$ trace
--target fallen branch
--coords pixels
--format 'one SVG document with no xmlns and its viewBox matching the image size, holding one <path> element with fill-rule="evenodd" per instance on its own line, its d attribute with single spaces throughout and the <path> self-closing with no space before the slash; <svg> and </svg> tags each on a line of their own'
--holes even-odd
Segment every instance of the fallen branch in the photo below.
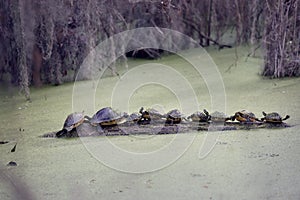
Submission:
<svg viewBox="0 0 300 200">
<path fill-rule="evenodd" d="M 245 62 L 247 62 L 248 58 L 253 55 L 255 55 L 256 50 L 260 48 L 261 46 L 261 44 L 257 44 L 259 45 L 252 50 L 250 51 L 252 52 L 249 52 L 245 59 Z"/>
<path fill-rule="evenodd" d="M 220 50 L 224 48 L 232 48 L 232 46 L 231 45 L 223 44 L 222 44 L 208 36 L 202 33 L 196 25 L 197 24 L 195 24 L 190 20 L 188 20 L 184 19 L 184 22 L 188 24 L 195 30 L 200 34 L 200 36 L 212 42 L 213 44 L 218 46 L 219 47 L 218 49 Z M 203 44 L 199 44 L 202 46 L 203 46 Z"/>
</svg>

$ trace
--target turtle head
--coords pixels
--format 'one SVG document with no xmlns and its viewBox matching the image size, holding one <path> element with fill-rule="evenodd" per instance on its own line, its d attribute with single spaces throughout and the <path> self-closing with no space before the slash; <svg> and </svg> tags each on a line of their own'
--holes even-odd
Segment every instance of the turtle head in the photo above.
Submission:
<svg viewBox="0 0 300 200">
<path fill-rule="evenodd" d="M 226 117 L 225 120 L 226 121 L 230 120 L 233 121 L 235 120 L 236 114 L 235 115 Z"/>
<path fill-rule="evenodd" d="M 90 121 L 91 119 L 92 118 L 86 115 L 84 115 L 84 118 Z"/>
<path fill-rule="evenodd" d="M 288 116 L 287 114 L 286 117 L 281 120 L 286 120 L 290 118 L 289 114 Z"/>
<path fill-rule="evenodd" d="M 203 111 L 205 115 L 209 116 L 209 112 L 205 109 Z"/>
<path fill-rule="evenodd" d="M 142 106 L 139 111 L 139 113 L 143 114 L 144 108 Z"/>
<path fill-rule="evenodd" d="M 262 112 L 262 113 L 265 117 L 267 114 L 263 111 Z"/>
</svg>

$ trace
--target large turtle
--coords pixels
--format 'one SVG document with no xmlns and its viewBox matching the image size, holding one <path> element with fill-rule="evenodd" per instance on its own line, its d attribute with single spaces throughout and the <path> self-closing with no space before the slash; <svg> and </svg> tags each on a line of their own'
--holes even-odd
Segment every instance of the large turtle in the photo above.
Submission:
<svg viewBox="0 0 300 200">
<path fill-rule="evenodd" d="M 261 120 L 269 123 L 281 123 L 285 120 L 291 118 L 289 117 L 291 116 L 287 115 L 283 118 L 276 112 L 268 113 L 268 114 L 263 111 L 262 113 L 264 116 L 265 117 L 261 118 Z"/>
<path fill-rule="evenodd" d="M 58 137 L 62 137 L 64 136 L 69 132 L 70 132 L 75 128 L 82 124 L 87 116 L 84 115 L 83 112 L 75 112 L 70 114 L 69 114 L 66 119 L 63 126 L 63 129 L 56 133 L 57 138 Z"/>
<path fill-rule="evenodd" d="M 102 127 L 116 126 L 118 123 L 122 123 L 124 121 L 125 117 L 126 114 L 122 115 L 121 115 L 116 112 L 110 107 L 107 107 L 100 109 L 97 113 L 93 115 L 94 116 L 90 119 L 90 123 L 93 125 L 99 125 Z"/>
<path fill-rule="evenodd" d="M 204 109 L 203 112 L 198 111 L 189 116 L 187 119 L 191 119 L 194 122 L 208 122 L 211 118 L 211 117 L 206 109 Z"/>
<path fill-rule="evenodd" d="M 240 122 L 260 122 L 261 120 L 256 117 L 255 114 L 249 111 L 245 110 L 241 110 L 241 111 L 236 112 L 234 115 L 228 118 L 229 119 L 233 121 L 236 120 Z"/>
<path fill-rule="evenodd" d="M 180 111 L 177 109 L 173 109 L 175 110 L 172 110 L 169 112 L 167 114 L 166 124 L 178 124 L 180 123 L 182 119 L 182 115 Z"/>
</svg>

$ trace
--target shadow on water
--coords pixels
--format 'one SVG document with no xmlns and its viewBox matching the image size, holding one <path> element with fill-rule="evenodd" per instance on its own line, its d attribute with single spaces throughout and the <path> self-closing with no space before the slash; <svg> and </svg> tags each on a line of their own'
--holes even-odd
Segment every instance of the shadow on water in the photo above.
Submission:
<svg viewBox="0 0 300 200">
<path fill-rule="evenodd" d="M 25 183 L 21 181 L 18 177 L 11 173 L 2 166 L 0 168 L 0 180 L 1 186 L 3 183 L 5 188 L 6 186 L 10 192 L 11 193 L 6 195 L 8 195 L 10 199 L 19 200 L 19 199 L 28 200 L 32 200 L 36 199 L 33 194 L 30 190 L 29 187 L 27 187 Z"/>
</svg>

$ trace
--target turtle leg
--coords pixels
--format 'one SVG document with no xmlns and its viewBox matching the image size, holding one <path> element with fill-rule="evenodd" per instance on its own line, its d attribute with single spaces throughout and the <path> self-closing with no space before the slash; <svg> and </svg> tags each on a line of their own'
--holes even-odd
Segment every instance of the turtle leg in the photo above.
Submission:
<svg viewBox="0 0 300 200">
<path fill-rule="evenodd" d="M 256 120 L 254 118 L 248 117 L 247 117 L 245 122 L 248 123 L 252 123 L 250 124 L 255 123 Z"/>
<path fill-rule="evenodd" d="M 211 115 L 208 115 L 207 122 L 210 121 L 211 121 Z"/>
<path fill-rule="evenodd" d="M 169 118 L 168 117 L 165 121 L 165 126 L 168 126 L 172 125 L 172 120 Z"/>
<path fill-rule="evenodd" d="M 262 122 L 262 120 L 258 118 L 253 119 L 257 122 Z"/>
<path fill-rule="evenodd" d="M 188 122 L 187 121 L 189 120 L 185 117 L 182 117 L 182 121 Z"/>
<path fill-rule="evenodd" d="M 152 123 L 151 122 L 151 118 L 147 118 L 143 117 L 138 121 L 138 124 L 144 125 Z"/>
<path fill-rule="evenodd" d="M 104 133 L 104 131 L 100 125 L 98 123 L 97 128 L 97 132 L 102 133 Z"/>
<path fill-rule="evenodd" d="M 253 123 L 257 120 L 256 119 L 249 116 L 245 116 L 244 119 L 245 117 L 245 121 L 243 122 L 248 123 Z"/>
<path fill-rule="evenodd" d="M 121 128 L 118 128 L 118 130 L 121 136 L 122 135 L 130 135 L 128 133 Z"/>
<path fill-rule="evenodd" d="M 232 120 L 230 121 L 235 121 L 235 116 L 233 116 L 225 118 L 225 121 Z"/>
<path fill-rule="evenodd" d="M 288 116 L 287 114 L 286 117 L 281 120 L 286 120 L 290 118 L 289 114 Z"/>
</svg>

